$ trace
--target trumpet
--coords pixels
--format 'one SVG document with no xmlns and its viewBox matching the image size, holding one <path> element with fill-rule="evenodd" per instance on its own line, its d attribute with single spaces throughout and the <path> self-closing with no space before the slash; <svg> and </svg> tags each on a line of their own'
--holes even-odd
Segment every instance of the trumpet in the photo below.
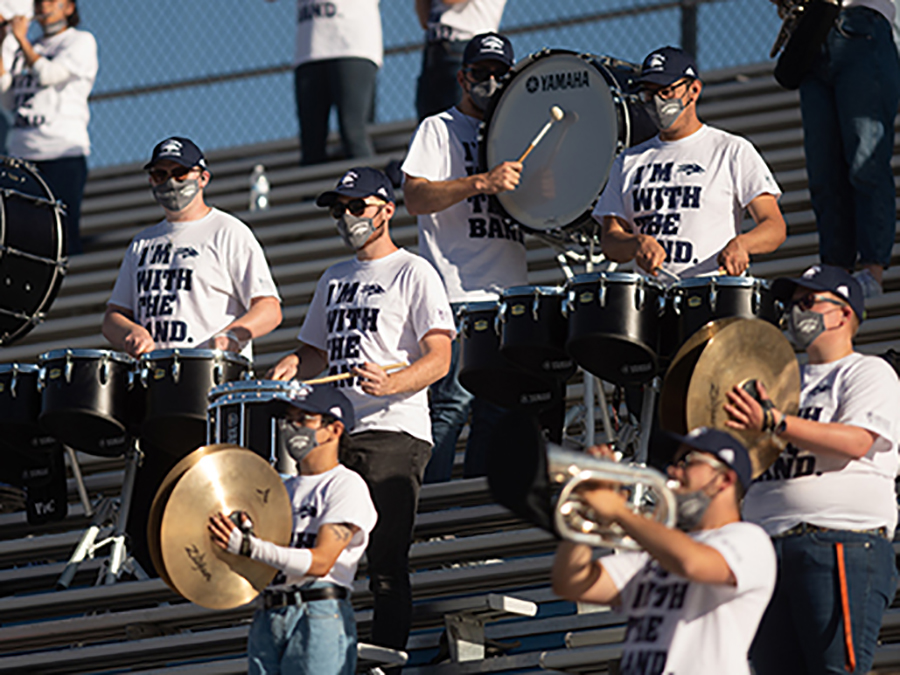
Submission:
<svg viewBox="0 0 900 675">
<path fill-rule="evenodd" d="M 627 500 L 631 509 L 670 528 L 674 526 L 677 514 L 676 500 L 665 476 L 654 469 L 631 465 L 626 465 L 569 450 L 547 443 L 547 475 L 552 486 L 562 486 L 554 507 L 554 523 L 557 532 L 563 539 L 596 547 L 606 547 L 628 550 L 641 550 L 640 546 L 615 523 L 600 523 L 596 514 L 578 493 L 578 489 L 584 482 L 597 481 L 617 484 L 628 493 Z"/>
</svg>

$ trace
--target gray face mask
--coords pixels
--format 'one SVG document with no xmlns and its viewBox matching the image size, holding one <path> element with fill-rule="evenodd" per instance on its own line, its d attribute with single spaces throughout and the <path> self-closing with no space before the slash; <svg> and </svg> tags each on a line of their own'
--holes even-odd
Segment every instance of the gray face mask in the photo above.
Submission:
<svg viewBox="0 0 900 675">
<path fill-rule="evenodd" d="M 171 178 L 164 183 L 151 188 L 156 201 L 165 209 L 174 212 L 182 211 L 191 203 L 200 190 L 199 179 L 187 179 L 180 181 Z"/>
<path fill-rule="evenodd" d="M 337 221 L 337 228 L 345 244 L 352 249 L 357 250 L 364 246 L 377 229 L 374 225 L 373 219 L 368 217 L 360 217 L 354 216 L 346 211 L 343 216 Z"/>
<path fill-rule="evenodd" d="M 700 490 L 688 493 L 675 494 L 677 509 L 676 527 L 685 532 L 689 532 L 695 530 L 700 524 L 711 502 L 711 497 L 705 494 L 705 489 Z"/>
<path fill-rule="evenodd" d="M 316 437 L 316 430 L 308 427 L 298 427 L 287 420 L 278 420 L 278 441 L 282 454 L 286 453 L 299 464 L 318 444 Z"/>
<path fill-rule="evenodd" d="M 489 77 L 487 80 L 471 85 L 469 92 L 473 103 L 478 110 L 485 111 L 490 99 L 499 88 L 499 85 L 493 77 Z"/>
<path fill-rule="evenodd" d="M 42 32 L 45 37 L 51 37 L 65 30 L 68 26 L 68 22 L 65 18 L 61 20 L 42 26 Z"/>
<path fill-rule="evenodd" d="M 662 131 L 671 127 L 682 113 L 684 109 L 685 105 L 680 98 L 676 98 L 665 100 L 660 99 L 655 94 L 649 102 L 644 103 L 644 107 L 650 117 L 658 129 Z"/>
<path fill-rule="evenodd" d="M 795 304 L 791 309 L 788 319 L 788 335 L 792 343 L 798 348 L 804 350 L 812 344 L 820 335 L 826 331 L 823 314 L 809 310 L 804 310 Z"/>
</svg>

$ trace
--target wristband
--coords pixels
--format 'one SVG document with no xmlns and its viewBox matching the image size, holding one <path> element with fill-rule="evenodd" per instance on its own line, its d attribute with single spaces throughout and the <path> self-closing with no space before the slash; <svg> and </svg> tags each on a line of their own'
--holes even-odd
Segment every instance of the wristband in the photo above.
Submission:
<svg viewBox="0 0 900 675">
<path fill-rule="evenodd" d="M 233 528 L 230 533 L 226 549 L 228 553 L 237 554 L 242 554 L 243 543 L 245 536 L 241 530 L 237 528 Z"/>
<path fill-rule="evenodd" d="M 779 436 L 785 432 L 787 423 L 786 422 L 787 414 L 782 413 L 781 419 L 778 424 L 774 426 L 773 431 L 774 435 Z"/>
</svg>

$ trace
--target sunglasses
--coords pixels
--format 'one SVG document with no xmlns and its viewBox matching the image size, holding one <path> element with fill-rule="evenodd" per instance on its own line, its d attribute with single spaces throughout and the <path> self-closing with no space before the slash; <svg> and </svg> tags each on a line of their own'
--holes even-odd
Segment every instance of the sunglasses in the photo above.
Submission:
<svg viewBox="0 0 900 675">
<path fill-rule="evenodd" d="M 486 81 L 493 76 L 497 81 L 509 72 L 509 68 L 502 66 L 484 66 L 474 65 L 467 68 L 466 71 L 469 77 L 473 82 L 478 83 Z"/>
<path fill-rule="evenodd" d="M 643 102 L 649 103 L 656 95 L 663 100 L 667 100 L 676 97 L 678 89 L 685 85 L 689 85 L 693 80 L 689 78 L 685 78 L 666 87 L 655 89 L 642 89 L 639 94 Z"/>
<path fill-rule="evenodd" d="M 152 169 L 147 173 L 153 181 L 157 183 L 161 183 L 166 181 L 171 177 L 180 181 L 185 179 L 185 177 L 199 167 L 178 167 L 169 171 L 162 169 Z"/>
<path fill-rule="evenodd" d="M 375 206 L 375 204 L 370 204 L 361 198 L 355 198 L 345 203 L 338 201 L 334 202 L 330 208 L 330 213 L 334 219 L 339 219 L 347 212 L 357 217 L 361 216 L 369 206 Z M 385 203 L 378 205 L 379 209 L 383 207 Z"/>
<path fill-rule="evenodd" d="M 713 457 L 704 453 L 693 451 L 689 451 L 680 459 L 671 464 L 681 470 L 685 470 L 690 466 L 700 463 L 706 464 L 718 470 L 727 468 L 725 464 Z"/>
<path fill-rule="evenodd" d="M 817 303 L 827 303 L 839 306 L 840 307 L 846 307 L 847 304 L 831 298 L 810 294 L 794 300 L 789 303 L 789 307 L 798 306 L 803 310 L 810 311 Z"/>
</svg>

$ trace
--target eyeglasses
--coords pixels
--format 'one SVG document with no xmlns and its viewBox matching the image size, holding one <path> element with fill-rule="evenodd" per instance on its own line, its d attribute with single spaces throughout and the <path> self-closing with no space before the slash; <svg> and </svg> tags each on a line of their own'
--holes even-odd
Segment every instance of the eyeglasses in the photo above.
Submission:
<svg viewBox="0 0 900 675">
<path fill-rule="evenodd" d="M 789 307 L 797 306 L 806 311 L 811 310 L 817 303 L 827 303 L 839 306 L 840 307 L 846 307 L 847 304 L 834 299 L 822 296 L 817 296 L 814 294 L 810 294 L 794 300 L 789 303 Z"/>
<path fill-rule="evenodd" d="M 690 78 L 684 78 L 666 87 L 655 89 L 642 89 L 640 92 L 641 99 L 645 102 L 649 102 L 656 96 L 663 100 L 671 99 L 676 97 L 678 89 L 684 85 L 688 85 L 694 81 Z"/>
<path fill-rule="evenodd" d="M 710 466 L 717 470 L 722 470 L 728 467 L 716 458 L 704 453 L 697 451 L 689 451 L 679 460 L 673 462 L 672 466 L 681 470 L 685 470 L 689 467 L 693 465 L 702 463 Z"/>
<path fill-rule="evenodd" d="M 338 201 L 334 202 L 330 208 L 330 213 L 334 219 L 339 219 L 348 211 L 354 216 L 358 217 L 362 215 L 368 207 L 377 205 L 368 203 L 363 199 L 357 198 L 345 203 Z M 384 206 L 384 202 L 378 206 L 379 210 Z"/>
<path fill-rule="evenodd" d="M 200 167 L 177 167 L 168 171 L 163 169 L 152 169 L 147 172 L 153 182 L 160 183 L 167 181 L 171 177 L 179 181 L 183 181 L 186 177 L 189 174 Z"/>
<path fill-rule="evenodd" d="M 477 83 L 486 81 L 491 77 L 498 80 L 509 72 L 509 67 L 505 66 L 492 66 L 474 65 L 467 68 L 466 72 L 472 82 Z"/>
</svg>

